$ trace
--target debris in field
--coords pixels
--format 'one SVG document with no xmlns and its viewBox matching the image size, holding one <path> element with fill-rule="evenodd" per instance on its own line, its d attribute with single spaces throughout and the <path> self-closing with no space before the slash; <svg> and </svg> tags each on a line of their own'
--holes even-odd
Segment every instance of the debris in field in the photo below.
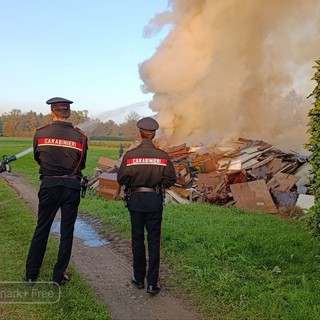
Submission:
<svg viewBox="0 0 320 320">
<path fill-rule="evenodd" d="M 276 206 L 272 198 L 268 188 L 264 180 L 257 180 L 243 183 L 239 183 L 230 185 L 230 188 L 234 198 L 237 207 L 250 211 L 259 211 L 267 213 L 277 213 L 278 211 Z"/>
<path fill-rule="evenodd" d="M 311 208 L 314 204 L 314 196 L 312 195 L 299 194 L 296 204 L 296 206 L 300 207 L 303 210 L 307 210 Z"/>
<path fill-rule="evenodd" d="M 297 201 L 299 195 L 298 192 L 294 191 L 283 191 L 271 190 L 271 195 L 277 207 L 278 208 L 287 207 L 285 208 L 290 208 L 294 207 Z"/>
<path fill-rule="evenodd" d="M 119 186 L 117 180 L 117 174 L 115 173 L 109 173 L 103 172 L 99 177 L 99 185 L 97 189 L 97 193 L 101 195 L 104 199 L 110 200 L 114 199 L 119 191 Z"/>
<path fill-rule="evenodd" d="M 108 172 L 114 168 L 119 167 L 121 163 L 119 160 L 116 160 L 105 157 L 100 157 L 98 161 L 98 163 L 101 169 L 105 170 L 103 171 L 108 171 Z"/>
<path fill-rule="evenodd" d="M 313 198 L 308 187 L 310 166 L 307 156 L 295 153 L 285 153 L 268 143 L 263 141 L 240 138 L 230 147 L 223 147 L 188 146 L 184 143 L 177 146 L 170 146 L 168 141 L 164 136 L 154 140 L 155 145 L 168 153 L 175 167 L 178 179 L 175 185 L 166 191 L 166 201 L 178 203 L 206 202 L 225 207 L 232 205 L 250 211 L 256 211 L 275 214 L 281 212 L 286 208 L 291 211 L 294 206 L 303 206 L 302 211 L 311 206 Z M 117 171 L 121 162 L 117 160 L 101 157 L 98 162 L 99 166 L 95 173 L 95 184 L 89 184 L 93 190 L 97 188 L 97 192 L 106 199 L 116 199 L 120 189 L 116 179 Z"/>
<path fill-rule="evenodd" d="M 295 184 L 300 178 L 300 177 L 285 173 L 281 172 L 277 172 L 270 180 L 268 185 L 270 189 L 273 189 L 277 191 L 287 191 L 292 189 Z M 273 187 L 274 183 L 276 185 Z"/>
</svg>

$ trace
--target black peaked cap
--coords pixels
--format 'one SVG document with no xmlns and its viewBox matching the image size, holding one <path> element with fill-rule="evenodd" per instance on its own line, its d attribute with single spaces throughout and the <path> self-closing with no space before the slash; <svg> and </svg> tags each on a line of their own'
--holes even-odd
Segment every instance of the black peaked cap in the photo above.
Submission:
<svg viewBox="0 0 320 320">
<path fill-rule="evenodd" d="M 159 125 L 157 121 L 150 117 L 146 117 L 141 119 L 137 122 L 137 127 L 140 129 L 150 131 L 156 131 L 159 127 Z"/>
<path fill-rule="evenodd" d="M 46 101 L 47 104 L 51 105 L 61 103 L 72 104 L 73 102 L 74 101 L 70 101 L 70 100 L 59 97 L 56 97 L 52 98 Z"/>
</svg>

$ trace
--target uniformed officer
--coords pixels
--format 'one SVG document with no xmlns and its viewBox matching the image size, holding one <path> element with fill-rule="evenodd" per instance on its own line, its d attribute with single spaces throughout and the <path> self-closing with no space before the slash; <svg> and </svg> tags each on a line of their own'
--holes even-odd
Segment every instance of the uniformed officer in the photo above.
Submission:
<svg viewBox="0 0 320 320">
<path fill-rule="evenodd" d="M 122 144 L 120 144 L 119 149 L 119 160 L 121 158 L 124 152 L 124 148 Z"/>
<path fill-rule="evenodd" d="M 145 277 L 147 281 L 147 292 L 151 294 L 157 294 L 160 290 L 159 280 L 160 248 L 161 229 L 163 206 L 164 188 L 168 188 L 176 182 L 176 173 L 173 165 L 167 153 L 164 151 L 155 147 L 152 141 L 155 136 L 155 132 L 159 128 L 159 124 L 153 118 L 147 117 L 137 121 L 137 126 L 140 130 L 141 142 L 139 146 L 126 152 L 124 155 L 118 172 L 117 179 L 120 185 L 125 185 L 126 201 L 129 212 L 130 210 L 133 260 L 133 275 L 131 282 L 136 288 L 143 289 L 145 286 Z M 148 254 L 148 271 L 147 268 L 146 250 L 145 248 L 144 237 L 145 227 L 147 232 Z"/>
<path fill-rule="evenodd" d="M 58 258 L 53 270 L 53 281 L 61 285 L 70 280 L 66 271 L 71 255 L 74 227 L 77 215 L 78 208 L 80 201 L 80 184 L 82 175 L 81 170 L 85 168 L 87 152 L 87 136 L 79 129 L 74 127 L 71 122 L 66 122 L 71 113 L 70 106 L 73 102 L 64 98 L 56 97 L 45 102 L 51 106 L 52 124 L 40 128 L 36 131 L 33 142 L 34 152 L 34 158 L 40 166 L 39 170 L 41 183 L 38 195 L 39 199 L 38 212 L 38 220 L 31 243 L 26 263 L 26 271 L 25 282 L 31 284 L 37 280 L 43 260 L 52 223 L 58 210 L 61 209 L 61 219 L 60 240 Z"/>
</svg>

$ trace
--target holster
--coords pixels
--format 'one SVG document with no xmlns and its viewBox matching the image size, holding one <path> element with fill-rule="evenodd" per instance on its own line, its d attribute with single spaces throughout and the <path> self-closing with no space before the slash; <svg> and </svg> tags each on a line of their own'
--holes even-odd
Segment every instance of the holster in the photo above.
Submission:
<svg viewBox="0 0 320 320">
<path fill-rule="evenodd" d="M 130 200 L 131 195 L 131 191 L 129 187 L 128 189 L 125 189 L 124 192 L 124 203 L 125 207 L 128 207 Z"/>
<path fill-rule="evenodd" d="M 81 197 L 84 198 L 85 196 L 88 184 L 88 178 L 87 176 L 83 176 L 81 179 L 80 185 L 81 189 Z"/>
</svg>

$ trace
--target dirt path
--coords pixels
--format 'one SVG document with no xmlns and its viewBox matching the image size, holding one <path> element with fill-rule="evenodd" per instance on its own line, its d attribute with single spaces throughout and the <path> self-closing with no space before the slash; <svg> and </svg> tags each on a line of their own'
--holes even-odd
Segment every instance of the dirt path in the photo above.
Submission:
<svg viewBox="0 0 320 320">
<path fill-rule="evenodd" d="M 132 274 L 131 261 L 131 255 L 129 245 L 118 237 L 109 233 L 107 239 L 109 243 L 103 246 L 97 247 L 91 247 L 84 244 L 83 240 L 75 237 L 71 261 L 84 278 L 86 278 L 94 290 L 98 299 L 103 303 L 108 306 L 112 314 L 114 320 L 179 320 L 191 320 L 200 319 L 200 317 L 194 309 L 181 297 L 179 297 L 177 292 L 168 286 L 166 286 L 165 280 L 161 282 L 163 290 L 157 295 L 153 297 L 146 293 L 145 289 L 139 290 L 135 288 L 131 285 L 129 280 Z M 37 194 L 38 190 L 29 185 L 22 176 L 14 173 L 6 174 L 6 176 L 12 184 L 21 191 L 23 198 L 32 211 L 36 214 L 38 202 Z M 99 228 L 99 222 L 94 220 L 89 222 Z"/>
</svg>

